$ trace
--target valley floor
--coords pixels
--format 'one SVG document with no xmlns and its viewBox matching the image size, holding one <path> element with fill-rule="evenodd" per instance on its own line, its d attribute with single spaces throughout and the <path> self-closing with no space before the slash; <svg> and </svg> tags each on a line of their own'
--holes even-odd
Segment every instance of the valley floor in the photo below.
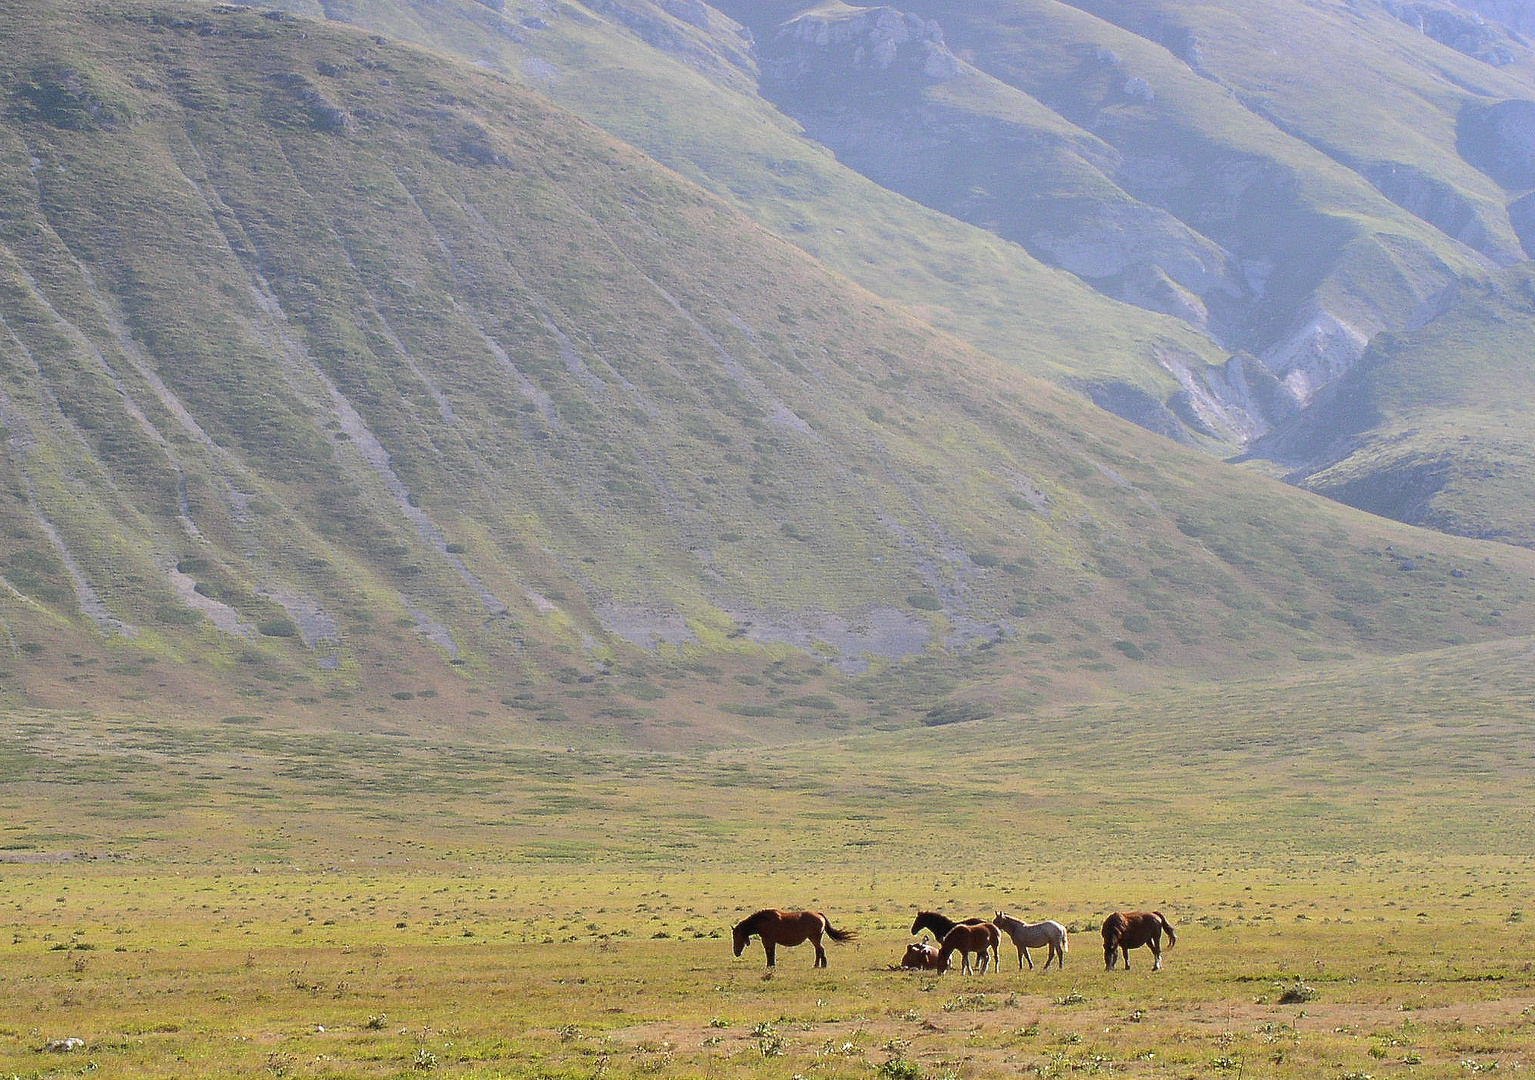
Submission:
<svg viewBox="0 0 1535 1080">
<path fill-rule="evenodd" d="M 10 943 L 0 947 L 0 1071 L 13 1075 L 212 1076 L 663 1076 L 980 1077 L 1024 1075 L 1446 1077 L 1526 1068 L 1535 1056 L 1535 981 L 1523 911 L 1510 908 L 1510 895 L 1529 896 L 1535 867 L 1475 867 L 1430 861 L 1342 877 L 1216 871 L 1180 882 L 1159 874 L 1157 901 L 1181 930 L 1159 973 L 1141 950 L 1131 971 L 1105 972 L 1094 923 L 1116 894 L 1106 879 L 1036 881 L 1025 864 L 1003 873 L 889 872 L 862 879 L 827 871 L 775 875 L 752 889 L 742 877 L 709 873 L 619 874 L 495 867 L 429 873 L 389 867 L 213 873 L 185 867 L 38 865 L 4 867 Z M 1075 931 L 1065 971 L 1020 971 L 1006 942 L 999 972 L 973 976 L 895 971 L 916 903 L 967 912 L 1009 908 L 1066 919 Z M 830 968 L 813 970 L 809 948 L 782 951 L 770 977 L 757 944 L 739 961 L 731 957 L 729 927 L 748 907 L 769 900 L 812 904 L 861 934 L 856 944 L 830 947 Z"/>
<path fill-rule="evenodd" d="M 202 724 L 78 713 L 10 713 L 0 723 L 0 942 L 0 1075 L 391 1077 L 789 1076 L 908 1078 L 1097 1075 L 1144 1077 L 1454 1077 L 1526 1069 L 1535 1057 L 1535 965 L 1527 945 L 1535 882 L 1535 811 L 1527 797 L 1534 758 L 1535 678 L 1525 642 L 1322 670 L 1278 684 L 1228 685 L 1027 719 L 1000 719 L 748 752 L 671 754 L 509 747 L 426 733 L 296 730 L 242 716 Z M 986 916 L 1001 907 L 1024 919 L 1057 918 L 1073 931 L 1065 971 L 1021 971 L 1006 944 L 998 972 L 936 975 L 896 971 L 917 909 Z M 770 978 L 758 944 L 733 959 L 729 927 L 762 906 L 818 909 L 859 935 L 815 971 L 807 948 L 783 950 Z M 1104 972 L 1097 928 L 1109 910 L 1160 909 L 1180 938 L 1157 973 L 1143 949 L 1129 971 Z"/>
</svg>

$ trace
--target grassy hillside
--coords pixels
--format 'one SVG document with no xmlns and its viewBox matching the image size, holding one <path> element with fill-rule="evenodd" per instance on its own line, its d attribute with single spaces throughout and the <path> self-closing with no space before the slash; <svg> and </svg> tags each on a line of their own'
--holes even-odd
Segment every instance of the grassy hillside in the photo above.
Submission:
<svg viewBox="0 0 1535 1080">
<path fill-rule="evenodd" d="M 1232 444 L 1279 430 L 1248 449 L 1315 473 L 1336 457 L 1295 458 L 1295 447 L 1340 439 L 1330 384 L 1349 371 L 1378 331 L 1406 332 L 1443 314 L 1459 289 L 1484 290 L 1495 264 L 1521 260 L 1526 177 L 1515 122 L 1497 111 L 1532 95 L 1530 50 L 1491 24 L 1457 35 L 1442 11 L 1418 25 L 1402 6 L 1263 4 L 1237 9 L 1147 3 L 905 5 L 901 10 L 937 19 L 958 77 L 921 77 L 921 43 L 908 40 L 891 68 L 862 73 L 822 65 L 797 85 L 773 72 L 811 62 L 781 45 L 779 25 L 803 11 L 802 4 L 720 4 L 680 10 L 635 0 L 535 11 L 529 6 L 399 2 L 329 13 L 470 58 L 534 86 L 722 195 L 830 266 L 1001 358 L 1087 391 L 1095 402 L 1162 433 Z M 1480 483 L 1475 459 L 1459 471 L 1464 511 L 1405 519 L 1527 543 L 1529 532 L 1499 506 L 1508 485 Z M 1208 329 L 1236 358 L 1169 328 L 1167 320 L 1094 305 L 1011 245 L 982 240 L 959 220 L 1009 239 L 1116 296 Z M 1315 485 L 1377 510 L 1399 505 L 1400 468 L 1376 470 L 1359 459 L 1348 483 Z M 807 145 L 758 93 L 765 93 L 838 154 L 840 165 Z M 1438 362 L 1456 368 L 1468 350 L 1495 364 L 1497 348 L 1447 337 Z M 944 214 L 928 213 L 850 175 L 848 165 Z M 815 17 L 851 23 L 863 9 L 824 4 Z M 1472 458 L 1523 456 L 1506 438 Z M 1445 412 L 1444 425 L 1502 425 Z M 753 27 L 753 49 L 721 10 Z M 320 9 L 294 0 L 290 9 L 318 16 Z"/>
<path fill-rule="evenodd" d="M 554 6 L 525 0 L 487 6 L 475 0 L 381 0 L 367 5 L 327 6 L 327 17 L 449 53 L 501 73 L 600 126 L 715 193 L 833 270 L 879 295 L 898 301 L 929 323 L 1037 375 L 1080 383 L 1124 383 L 1159 401 L 1179 389 L 1161 362 L 1168 355 L 1196 371 L 1225 357 L 1185 325 L 1104 300 L 1072 276 L 1052 271 L 1014 243 L 909 201 L 840 163 L 758 93 L 756 66 L 738 25 L 708 6 L 672 10 L 645 0 Z M 318 18 L 323 13 L 312 0 L 283 0 L 268 6 Z"/>
<path fill-rule="evenodd" d="M 1499 637 L 1531 626 L 1526 557 L 1397 529 L 1221 468 L 970 350 L 838 279 L 680 178 L 506 82 L 373 37 L 271 14 L 180 5 L 154 12 L 62 4 L 14 8 L 4 157 L 4 399 L 4 596 L 10 701 L 91 708 L 108 701 L 161 700 L 200 715 L 282 712 L 345 725 L 373 710 L 557 742 L 589 737 L 667 743 L 786 737 L 806 726 L 902 725 L 1183 678 Z"/>
</svg>

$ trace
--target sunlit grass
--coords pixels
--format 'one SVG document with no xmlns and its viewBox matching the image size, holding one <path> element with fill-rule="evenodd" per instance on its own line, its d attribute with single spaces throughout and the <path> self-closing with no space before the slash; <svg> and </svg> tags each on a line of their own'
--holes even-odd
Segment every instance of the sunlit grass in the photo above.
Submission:
<svg viewBox="0 0 1535 1080">
<path fill-rule="evenodd" d="M 244 724 L 176 725 L 49 714 L 5 718 L 0 946 L 0 1070 L 50 1076 L 94 1062 L 118 1075 L 464 1075 L 867 1075 L 992 1076 L 1077 1072 L 1298 1077 L 1396 1071 L 1439 1077 L 1526 1061 L 1535 975 L 1523 945 L 1535 872 L 1535 813 L 1528 804 L 1535 688 L 1523 642 L 1324 670 L 1278 685 L 1250 682 L 1024 719 L 1006 718 L 754 752 L 669 754 L 531 750 L 414 736 L 310 735 Z M 894 972 L 916 908 L 1057 918 L 1073 931 L 1065 972 L 1017 972 L 1013 956 L 984 978 Z M 860 935 L 813 972 L 808 949 L 784 950 L 770 980 L 755 942 L 741 961 L 730 957 L 729 926 L 762 905 L 818 908 Z M 1104 973 L 1095 927 L 1110 909 L 1161 909 L 1180 931 L 1158 974 L 1142 950 L 1130 972 Z M 69 1037 L 86 1045 L 56 1058 L 45 1044 Z"/>
</svg>

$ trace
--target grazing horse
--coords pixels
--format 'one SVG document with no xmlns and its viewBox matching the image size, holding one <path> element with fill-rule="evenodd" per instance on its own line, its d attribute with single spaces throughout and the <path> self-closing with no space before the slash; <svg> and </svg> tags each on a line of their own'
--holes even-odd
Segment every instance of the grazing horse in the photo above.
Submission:
<svg viewBox="0 0 1535 1080">
<path fill-rule="evenodd" d="M 915 919 L 910 932 L 915 935 L 926 929 L 933 933 L 937 941 L 941 943 L 957 925 L 975 926 L 984 924 L 986 920 L 979 918 L 970 918 L 958 923 L 937 912 L 920 910 Z M 992 944 L 993 959 L 998 959 L 997 952 L 1000 936 Z"/>
<path fill-rule="evenodd" d="M 1043 967 L 1047 971 L 1051 958 L 1055 959 L 1059 970 L 1064 967 L 1064 955 L 1069 946 L 1066 928 L 1056 921 L 1048 920 L 1028 925 L 999 910 L 992 920 L 999 930 L 1008 934 L 1018 950 L 1020 971 L 1027 960 L 1030 971 L 1034 966 L 1028 952 L 1029 948 L 1048 947 L 1047 959 Z"/>
<path fill-rule="evenodd" d="M 976 924 L 962 923 L 955 926 L 944 936 L 937 960 L 937 970 L 947 971 L 951 954 L 957 950 L 962 955 L 962 972 L 974 973 L 970 959 L 970 953 L 977 953 L 980 972 L 984 973 L 987 969 L 989 956 L 996 956 L 999 946 L 1000 934 L 996 926 L 988 922 L 981 922 Z"/>
<path fill-rule="evenodd" d="M 1149 945 L 1155 959 L 1153 971 L 1161 968 L 1161 935 L 1165 931 L 1168 937 L 1168 948 L 1175 947 L 1177 938 L 1174 929 L 1160 912 L 1114 912 L 1104 920 L 1102 931 L 1106 970 L 1113 970 L 1119 953 L 1123 954 L 1125 970 L 1129 970 L 1129 949 Z"/>
<path fill-rule="evenodd" d="M 856 932 L 834 929 L 825 914 L 808 911 L 789 912 L 772 909 L 763 909 L 743 920 L 733 927 L 734 955 L 740 957 L 751 936 L 760 936 L 766 955 L 767 968 L 775 967 L 775 951 L 777 946 L 794 947 L 809 939 L 814 946 L 816 957 L 814 967 L 827 967 L 827 959 L 822 943 L 823 932 L 837 943 L 853 940 Z"/>
</svg>

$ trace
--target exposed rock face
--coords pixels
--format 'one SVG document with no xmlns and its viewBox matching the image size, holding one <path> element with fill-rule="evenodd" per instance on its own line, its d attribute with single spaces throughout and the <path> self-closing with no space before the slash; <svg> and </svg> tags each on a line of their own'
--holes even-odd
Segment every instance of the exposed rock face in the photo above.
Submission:
<svg viewBox="0 0 1535 1080">
<path fill-rule="evenodd" d="M 1267 369 L 1277 376 L 1300 402 L 1308 403 L 1318 390 L 1349 371 L 1363 354 L 1370 334 L 1345 322 L 1336 315 L 1319 307 L 1314 307 L 1299 319 L 1289 335 L 1262 357 Z"/>
<path fill-rule="evenodd" d="M 1459 151 L 1464 158 L 1506 187 L 1520 189 L 1535 186 L 1535 101 L 1514 99 L 1483 106 L 1468 106 L 1459 117 L 1457 133 Z"/>
<path fill-rule="evenodd" d="M 1158 358 L 1183 388 L 1172 397 L 1170 408 L 1193 430 L 1239 445 L 1250 445 L 1275 425 L 1299 411 L 1301 404 L 1295 394 L 1256 358 L 1246 353 L 1234 354 L 1220 369 L 1208 370 L 1191 365 L 1186 358 L 1165 352 Z"/>
</svg>

